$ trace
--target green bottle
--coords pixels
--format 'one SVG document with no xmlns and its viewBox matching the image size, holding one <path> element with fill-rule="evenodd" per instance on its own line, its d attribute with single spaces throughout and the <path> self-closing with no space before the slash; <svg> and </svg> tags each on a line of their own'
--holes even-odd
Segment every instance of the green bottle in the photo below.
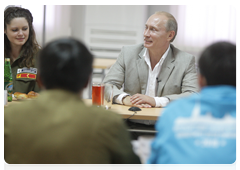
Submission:
<svg viewBox="0 0 240 170">
<path fill-rule="evenodd" d="M 12 73 L 11 71 L 10 58 L 5 58 L 4 71 L 4 90 L 7 90 L 8 92 L 8 102 L 11 102 L 12 100 L 12 95 L 13 91 L 12 93 L 13 88 Z"/>
</svg>

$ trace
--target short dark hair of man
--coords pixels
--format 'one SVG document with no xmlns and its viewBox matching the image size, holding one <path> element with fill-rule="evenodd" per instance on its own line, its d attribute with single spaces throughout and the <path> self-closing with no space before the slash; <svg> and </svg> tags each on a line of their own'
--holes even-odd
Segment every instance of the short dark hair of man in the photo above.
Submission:
<svg viewBox="0 0 240 170">
<path fill-rule="evenodd" d="M 43 84 L 46 89 L 50 89 L 59 88 L 74 92 L 80 92 L 86 85 L 88 83 L 89 77 L 92 72 L 92 68 L 93 56 L 85 46 L 84 44 L 77 40 L 72 38 L 63 38 L 51 42 L 46 45 L 40 52 L 38 60 L 38 67 L 40 71 L 40 78 Z"/>
<path fill-rule="evenodd" d="M 201 55 L 199 61 L 199 66 L 200 74 L 206 78 L 207 84 L 208 85 L 229 85 L 236 86 L 236 45 L 233 44 L 228 42 L 216 42 L 205 49 Z"/>
</svg>

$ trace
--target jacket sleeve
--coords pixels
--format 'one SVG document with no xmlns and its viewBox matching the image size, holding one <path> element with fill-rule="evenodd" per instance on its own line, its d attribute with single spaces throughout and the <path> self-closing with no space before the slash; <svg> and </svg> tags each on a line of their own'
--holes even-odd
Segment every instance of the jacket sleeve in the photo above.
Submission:
<svg viewBox="0 0 240 170">
<path fill-rule="evenodd" d="M 38 82 L 36 80 L 35 83 L 34 90 L 32 91 L 37 92 L 39 93 L 41 90 L 38 85 Z"/>
<path fill-rule="evenodd" d="M 124 93 L 122 89 L 123 84 L 125 79 L 125 68 L 124 59 L 124 55 L 123 50 L 124 52 L 124 47 L 123 47 L 120 54 L 119 55 L 115 64 L 113 65 L 112 66 L 109 71 L 105 77 L 103 81 L 103 83 L 106 83 L 113 84 L 113 97 L 122 93 Z M 107 91 L 108 91 L 108 89 L 104 89 Z"/>
</svg>

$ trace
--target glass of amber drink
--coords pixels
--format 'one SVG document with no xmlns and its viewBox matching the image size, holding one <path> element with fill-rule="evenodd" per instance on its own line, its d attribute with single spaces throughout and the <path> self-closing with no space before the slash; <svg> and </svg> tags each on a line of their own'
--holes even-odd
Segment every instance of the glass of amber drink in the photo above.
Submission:
<svg viewBox="0 0 240 170">
<path fill-rule="evenodd" d="M 104 102 L 104 90 L 105 88 L 104 84 L 100 83 L 92 83 L 92 103 L 93 105 L 102 106 Z"/>
</svg>

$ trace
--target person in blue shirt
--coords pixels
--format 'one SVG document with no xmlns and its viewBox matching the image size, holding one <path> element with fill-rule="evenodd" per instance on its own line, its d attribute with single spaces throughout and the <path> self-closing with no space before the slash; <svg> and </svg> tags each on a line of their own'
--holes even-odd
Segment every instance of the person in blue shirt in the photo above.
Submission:
<svg viewBox="0 0 240 170">
<path fill-rule="evenodd" d="M 207 47 L 200 56 L 199 63 L 199 69 L 200 73 L 198 79 L 201 90 L 200 94 L 195 94 L 175 101 L 169 104 L 163 112 L 156 124 L 155 127 L 158 132 L 151 145 L 151 153 L 147 163 L 152 164 L 230 164 L 236 162 L 236 45 L 226 42 L 217 42 Z"/>
</svg>

